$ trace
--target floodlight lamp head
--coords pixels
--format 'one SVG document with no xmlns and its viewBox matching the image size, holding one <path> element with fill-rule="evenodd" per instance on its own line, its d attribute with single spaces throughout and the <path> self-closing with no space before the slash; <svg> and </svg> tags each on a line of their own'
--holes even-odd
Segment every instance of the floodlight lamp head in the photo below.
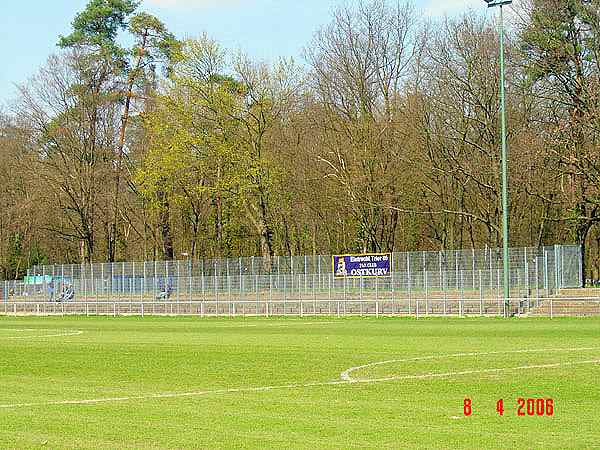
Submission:
<svg viewBox="0 0 600 450">
<path fill-rule="evenodd" d="M 503 6 L 508 5 L 512 3 L 512 0 L 484 0 L 487 4 L 488 7 Z"/>
</svg>

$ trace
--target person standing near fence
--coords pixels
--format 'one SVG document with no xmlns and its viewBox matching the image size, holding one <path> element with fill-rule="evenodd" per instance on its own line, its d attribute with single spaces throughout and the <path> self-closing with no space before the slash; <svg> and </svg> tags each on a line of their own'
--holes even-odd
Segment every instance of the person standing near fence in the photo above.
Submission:
<svg viewBox="0 0 600 450">
<path fill-rule="evenodd" d="M 49 302 L 51 302 L 53 301 L 54 291 L 54 286 L 53 281 L 50 281 L 48 284 L 48 289 L 47 287 L 48 293 L 48 298 Z"/>
</svg>

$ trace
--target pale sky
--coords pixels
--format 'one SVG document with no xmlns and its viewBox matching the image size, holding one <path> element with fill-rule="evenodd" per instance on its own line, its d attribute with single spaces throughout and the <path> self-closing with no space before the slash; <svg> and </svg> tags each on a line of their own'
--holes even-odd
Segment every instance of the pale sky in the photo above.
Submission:
<svg viewBox="0 0 600 450">
<path fill-rule="evenodd" d="M 226 47 L 241 50 L 256 58 L 272 60 L 282 57 L 301 59 L 302 48 L 308 44 L 317 29 L 330 21 L 331 11 L 344 0 L 145 0 L 140 8 L 159 17 L 176 36 L 181 38 L 198 36 L 205 32 Z M 0 16 L 0 40 L 4 61 L 0 70 L 0 106 L 9 103 L 16 95 L 14 84 L 26 82 L 56 49 L 56 43 L 60 34 L 67 35 L 70 30 L 70 24 L 76 14 L 84 8 L 88 0 L 30 0 L 22 2 L 5 1 Z M 474 9 L 490 15 L 482 0 L 415 0 L 414 4 L 424 16 L 432 17 L 459 14 L 470 9 Z"/>
</svg>

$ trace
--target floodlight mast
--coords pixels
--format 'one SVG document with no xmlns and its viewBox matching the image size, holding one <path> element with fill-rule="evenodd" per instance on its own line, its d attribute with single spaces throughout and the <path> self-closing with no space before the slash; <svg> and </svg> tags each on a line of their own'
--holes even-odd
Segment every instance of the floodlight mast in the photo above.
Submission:
<svg viewBox="0 0 600 450">
<path fill-rule="evenodd" d="M 501 153 L 502 189 L 502 212 L 503 218 L 502 222 L 503 242 L 503 286 L 504 308 L 504 317 L 508 317 L 510 304 L 509 239 L 509 217 L 508 194 L 508 168 L 507 153 L 505 95 L 505 79 L 504 56 L 504 40 L 503 7 L 512 3 L 512 0 L 484 0 L 489 8 L 499 6 L 500 12 L 499 29 L 500 51 L 500 89 L 501 123 L 501 140 L 502 148 Z"/>
</svg>

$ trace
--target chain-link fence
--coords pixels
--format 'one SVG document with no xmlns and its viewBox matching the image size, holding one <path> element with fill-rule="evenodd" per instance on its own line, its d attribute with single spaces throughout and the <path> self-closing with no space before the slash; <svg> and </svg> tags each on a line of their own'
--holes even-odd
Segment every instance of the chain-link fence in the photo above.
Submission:
<svg viewBox="0 0 600 450">
<path fill-rule="evenodd" d="M 215 276 L 222 277 L 256 275 L 274 275 L 328 273 L 332 273 L 332 255 L 307 255 L 305 256 L 273 256 L 268 262 L 261 257 L 222 258 L 218 259 L 192 259 L 169 261 L 149 261 L 83 264 L 62 264 L 35 266 L 28 271 L 28 276 L 46 276 L 76 279 L 103 279 L 116 280 L 128 277 L 190 277 Z M 424 272 L 451 272 L 487 270 L 491 271 L 502 268 L 502 249 L 485 248 L 481 249 L 446 251 L 398 252 L 392 253 L 392 270 L 397 273 L 416 274 Z M 581 285 L 580 266 L 580 250 L 578 246 L 568 245 L 556 245 L 551 247 L 529 248 L 513 248 L 509 250 L 510 266 L 531 272 L 544 273 L 553 269 L 560 278 L 554 281 L 564 287 L 575 287 Z"/>
<path fill-rule="evenodd" d="M 93 311 L 120 312 L 124 302 L 132 312 L 142 313 L 146 304 L 156 313 L 170 313 L 173 307 L 179 314 L 230 314 L 237 311 L 260 315 L 293 314 L 338 313 L 339 303 L 343 306 L 342 313 L 418 314 L 419 309 L 424 314 L 505 314 L 507 309 L 540 308 L 546 299 L 556 296 L 560 288 L 580 287 L 582 279 L 579 247 L 574 246 L 551 246 L 553 247 L 511 249 L 510 293 L 513 300 L 510 305 L 504 305 L 501 250 L 494 249 L 442 252 L 420 252 L 394 253 L 391 275 L 385 278 L 335 278 L 332 272 L 331 256 L 274 257 L 270 273 L 266 271 L 262 258 L 245 258 L 209 260 L 156 261 L 75 265 L 59 265 L 35 267 L 24 280 L 4 282 L 2 295 L 6 313 L 32 309 L 48 312 L 50 308 L 89 314 L 89 303 L 95 303 Z M 60 308 L 52 303 L 63 303 Z"/>
</svg>

